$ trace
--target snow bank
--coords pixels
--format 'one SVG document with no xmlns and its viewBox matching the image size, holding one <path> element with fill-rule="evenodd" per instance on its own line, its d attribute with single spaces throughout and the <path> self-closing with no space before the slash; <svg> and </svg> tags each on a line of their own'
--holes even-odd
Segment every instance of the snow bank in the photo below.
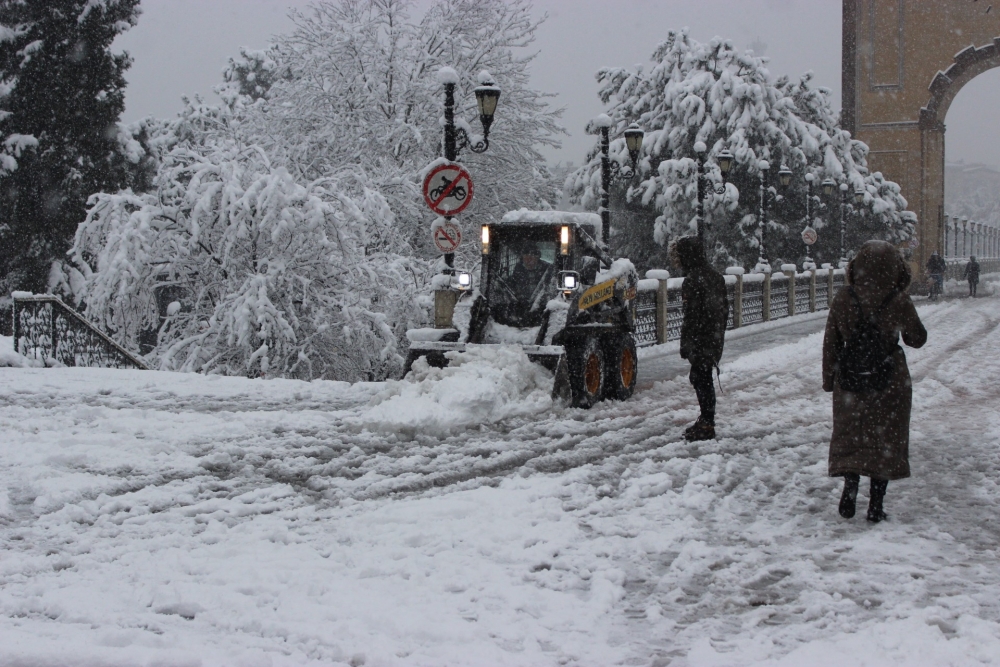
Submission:
<svg viewBox="0 0 1000 667">
<path fill-rule="evenodd" d="M 17 368 L 36 367 L 40 367 L 44 365 L 41 361 L 28 358 L 21 355 L 14 350 L 13 341 L 13 337 L 8 337 L 0 336 L 0 367 L 13 367 Z"/>
<path fill-rule="evenodd" d="M 430 367 L 425 358 L 418 359 L 405 380 L 388 382 L 384 391 L 373 397 L 370 409 L 360 416 L 361 425 L 370 431 L 414 433 L 443 436 L 483 424 L 492 424 L 509 417 L 534 415 L 549 410 L 553 405 L 552 397 L 553 375 L 541 366 L 530 361 L 522 349 L 512 346 L 500 346 L 447 353 L 451 363 L 445 368 Z"/>
<path fill-rule="evenodd" d="M 602 222 L 599 214 L 584 212 L 573 212 L 549 210 L 545 211 L 531 210 L 522 208 L 515 211 L 510 211 L 503 216 L 501 223 L 509 223 L 564 224 L 591 225 L 599 230 Z"/>
</svg>

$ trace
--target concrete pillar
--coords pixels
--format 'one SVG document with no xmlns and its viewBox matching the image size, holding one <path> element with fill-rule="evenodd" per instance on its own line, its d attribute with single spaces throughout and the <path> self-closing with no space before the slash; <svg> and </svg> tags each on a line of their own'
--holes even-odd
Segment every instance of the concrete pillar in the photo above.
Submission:
<svg viewBox="0 0 1000 667">
<path fill-rule="evenodd" d="M 796 271 L 786 271 L 784 272 L 788 279 L 788 284 L 787 288 L 788 292 L 788 315 L 792 317 L 795 313 L 795 300 L 796 292 L 795 290 L 796 286 L 795 282 Z"/>
<path fill-rule="evenodd" d="M 764 275 L 762 299 L 762 321 L 769 321 L 770 317 L 771 273 L 765 273 Z"/>
<path fill-rule="evenodd" d="M 459 293 L 453 290 L 435 290 L 434 325 L 435 328 L 453 328 L 453 316 Z"/>
<path fill-rule="evenodd" d="M 668 300 L 668 280 L 659 278 L 656 297 L 656 329 L 657 343 L 662 344 L 666 343 L 668 334 L 667 321 L 668 312 L 667 308 Z"/>
<path fill-rule="evenodd" d="M 740 328 L 743 324 L 743 274 L 737 274 L 734 292 L 733 314 L 734 328 Z"/>
<path fill-rule="evenodd" d="M 813 268 L 810 272 L 809 299 L 809 310 L 811 313 L 816 311 L 816 272 Z"/>
</svg>

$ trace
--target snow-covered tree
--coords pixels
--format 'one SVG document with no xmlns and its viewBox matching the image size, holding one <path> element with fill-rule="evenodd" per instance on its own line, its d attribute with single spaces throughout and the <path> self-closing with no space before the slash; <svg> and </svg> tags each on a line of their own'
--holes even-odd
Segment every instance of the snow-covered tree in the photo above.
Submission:
<svg viewBox="0 0 1000 667">
<path fill-rule="evenodd" d="M 534 55 L 523 52 L 533 41 L 538 22 L 530 16 L 530 5 L 523 0 L 489 3 L 467 0 L 439 0 L 416 21 L 409 13 L 410 3 L 403 0 L 324 0 L 293 16 L 296 27 L 290 34 L 277 37 L 258 68 L 270 74 L 266 95 L 245 115 L 271 156 L 303 182 L 349 171 L 363 170 L 390 203 L 408 243 L 420 253 L 430 245 L 429 226 L 433 218 L 420 197 L 419 171 L 442 154 L 443 89 L 436 76 L 441 66 L 451 66 L 460 74 L 456 94 L 456 120 L 472 135 L 479 126 L 473 91 L 482 70 L 489 71 L 503 91 L 490 137 L 490 151 L 478 155 L 466 150 L 459 157 L 475 178 L 475 198 L 460 220 L 472 229 L 483 219 L 496 219 L 509 209 L 546 206 L 558 200 L 558 187 L 551 180 L 538 148 L 557 143 L 559 112 L 548 107 L 549 96 L 530 88 L 528 67 Z M 257 66 L 235 66 L 231 79 Z"/>
<path fill-rule="evenodd" d="M 0 212 L 0 293 L 16 288 L 45 291 L 53 263 L 61 259 L 72 242 L 75 227 L 85 216 L 87 197 L 98 191 L 116 191 L 144 173 L 141 165 L 129 161 L 125 151 L 127 142 L 116 125 L 124 106 L 125 72 L 131 61 L 128 55 L 111 53 L 112 40 L 137 23 L 139 0 L 0 0 Z"/>
<path fill-rule="evenodd" d="M 412 295 L 421 286 L 426 267 L 399 254 L 395 219 L 385 199 L 361 175 L 322 178 L 302 184 L 285 167 L 273 165 L 264 148 L 239 140 L 238 120 L 228 108 L 213 108 L 195 102 L 171 128 L 172 145 L 161 157 L 155 192 L 106 194 L 92 196 L 89 212 L 77 232 L 72 254 L 83 279 L 78 295 L 86 304 L 86 314 L 123 341 L 135 341 L 142 330 L 159 329 L 159 341 L 150 358 L 162 368 L 217 373 L 350 380 L 380 380 L 398 371 L 402 361 L 397 344 L 407 325 L 421 323 Z"/>
<path fill-rule="evenodd" d="M 267 49 L 255 50 L 240 47 L 240 57 L 229 59 L 228 65 L 223 72 L 225 83 L 219 90 L 225 100 L 234 96 L 243 96 L 253 101 L 269 96 L 271 86 L 280 76 L 290 76 L 286 68 L 282 68 L 279 64 L 281 57 L 276 46 L 272 46 Z"/>
<path fill-rule="evenodd" d="M 806 172 L 815 176 L 812 226 L 819 230 L 820 242 L 813 250 L 815 260 L 836 261 L 839 248 L 839 197 L 825 201 L 818 186 L 826 177 L 848 185 L 850 195 L 848 248 L 872 237 L 899 243 L 913 235 L 913 225 L 898 186 L 866 168 L 867 147 L 839 128 L 828 89 L 811 87 L 809 74 L 794 82 L 785 77 L 774 80 L 766 67 L 766 59 L 737 52 L 730 42 L 717 38 L 703 45 L 683 31 L 672 31 L 653 53 L 651 69 L 604 68 L 597 73 L 601 98 L 614 122 L 613 136 L 635 121 L 646 130 L 637 182 L 616 194 L 633 203 L 614 239 L 617 251 L 639 250 L 654 241 L 662 247 L 672 237 L 695 232 L 698 164 L 696 148 L 705 148 L 710 178 L 717 187 L 723 183 L 715 158 L 727 148 L 736 157 L 724 194 L 708 191 L 706 198 L 707 248 L 717 264 L 755 265 L 759 251 L 757 229 L 762 163 L 769 165 L 769 201 L 765 242 L 770 260 L 797 260 L 804 255 L 799 235 L 805 224 Z M 573 199 L 592 209 L 598 204 L 600 188 L 599 157 L 597 147 L 588 155 L 588 163 L 567 179 L 566 188 Z M 617 138 L 611 144 L 612 157 L 624 166 L 629 159 L 623 138 Z M 779 186 L 777 173 L 783 164 L 794 173 L 789 188 Z M 864 203 L 853 205 L 855 189 L 864 190 Z"/>
</svg>

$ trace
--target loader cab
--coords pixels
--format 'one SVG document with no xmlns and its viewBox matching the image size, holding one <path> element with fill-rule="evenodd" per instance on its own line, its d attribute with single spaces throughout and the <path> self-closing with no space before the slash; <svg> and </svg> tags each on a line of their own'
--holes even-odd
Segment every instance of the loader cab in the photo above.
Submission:
<svg viewBox="0 0 1000 667">
<path fill-rule="evenodd" d="M 567 272 L 574 272 L 582 284 L 592 284 L 600 266 L 595 239 L 599 238 L 600 217 L 592 214 L 578 213 L 516 211 L 504 217 L 500 223 L 483 227 L 483 255 L 481 283 L 490 303 L 491 315 L 494 321 L 505 326 L 524 328 L 536 327 L 542 323 L 547 303 L 559 294 L 563 286 L 559 282 Z"/>
</svg>

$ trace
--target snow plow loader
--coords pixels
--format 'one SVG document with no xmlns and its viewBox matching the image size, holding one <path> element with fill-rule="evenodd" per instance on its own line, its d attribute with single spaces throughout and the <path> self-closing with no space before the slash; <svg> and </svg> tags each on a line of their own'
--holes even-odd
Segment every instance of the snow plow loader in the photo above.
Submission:
<svg viewBox="0 0 1000 667">
<path fill-rule="evenodd" d="M 442 300 L 455 306 L 443 319 L 437 317 L 436 328 L 410 330 L 407 334 L 410 345 L 405 371 L 421 356 L 431 365 L 447 365 L 446 353 L 489 345 L 519 345 L 531 360 L 555 372 L 554 394 L 569 399 L 575 407 L 589 407 L 605 398 L 627 400 L 634 392 L 638 368 L 634 330 L 638 274 L 629 259 L 612 260 L 598 239 L 602 239 L 602 220 L 598 214 L 521 210 L 507 213 L 500 222 L 481 227 L 482 260 L 479 284 L 474 288 L 470 274 L 457 274 L 453 288 L 444 292 Z"/>
</svg>

